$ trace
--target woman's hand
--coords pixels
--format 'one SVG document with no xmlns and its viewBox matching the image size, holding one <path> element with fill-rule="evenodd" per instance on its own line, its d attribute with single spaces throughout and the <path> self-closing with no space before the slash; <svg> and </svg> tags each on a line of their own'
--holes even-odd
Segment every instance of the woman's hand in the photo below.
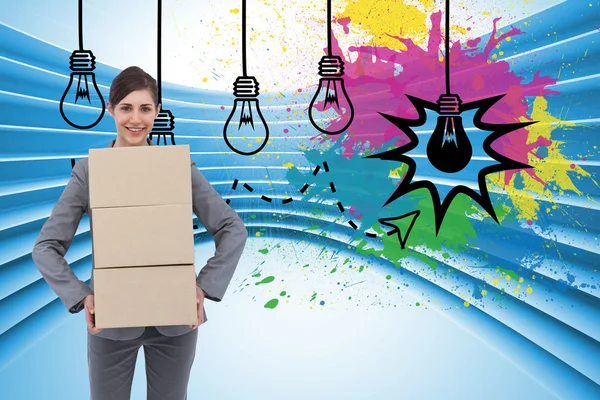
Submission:
<svg viewBox="0 0 600 400">
<path fill-rule="evenodd" d="M 204 317 L 203 306 L 205 295 L 203 289 L 198 286 L 196 286 L 197 302 L 197 308 L 198 324 L 196 325 L 191 325 L 192 329 L 195 329 L 204 322 Z"/>
<path fill-rule="evenodd" d="M 95 334 L 99 333 L 102 329 L 97 329 L 95 326 L 95 319 L 94 294 L 87 296 L 84 300 L 85 317 L 88 329 L 91 334 Z"/>
</svg>

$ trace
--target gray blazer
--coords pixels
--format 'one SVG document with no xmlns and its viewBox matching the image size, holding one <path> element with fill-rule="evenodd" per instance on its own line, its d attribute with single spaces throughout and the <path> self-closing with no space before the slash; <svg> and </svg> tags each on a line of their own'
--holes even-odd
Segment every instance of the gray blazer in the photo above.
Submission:
<svg viewBox="0 0 600 400">
<path fill-rule="evenodd" d="M 71 177 L 58 202 L 54 207 L 49 218 L 43 226 L 32 251 L 33 260 L 45 280 L 71 313 L 78 313 L 84 308 L 83 303 L 84 298 L 93 293 L 93 273 L 90 288 L 74 274 L 64 257 L 70 246 L 81 219 L 86 211 L 90 217 L 90 229 L 93 236 L 88 185 L 88 158 L 78 160 L 73 168 Z M 231 280 L 244 248 L 248 234 L 247 230 L 237 213 L 223 200 L 197 168 L 191 159 L 192 195 L 193 211 L 208 232 L 213 235 L 215 242 L 215 253 L 201 270 L 197 277 L 197 285 L 203 289 L 206 294 L 206 298 L 217 302 L 221 301 Z M 124 340 L 136 338 L 143 334 L 145 327 L 133 328 L 105 328 L 95 336 L 116 340 Z M 192 329 L 188 326 L 162 326 L 156 327 L 163 335 L 177 336 L 188 332 Z M 107 147 L 115 145 L 113 140 Z M 156 145 L 149 140 L 149 145 Z"/>
</svg>

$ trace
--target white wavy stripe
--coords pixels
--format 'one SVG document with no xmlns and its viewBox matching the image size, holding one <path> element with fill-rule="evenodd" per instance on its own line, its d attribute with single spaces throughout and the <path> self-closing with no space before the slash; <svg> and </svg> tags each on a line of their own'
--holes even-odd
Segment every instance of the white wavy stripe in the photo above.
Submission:
<svg viewBox="0 0 600 400">
<path fill-rule="evenodd" d="M 499 58 L 498 61 L 505 61 L 521 57 L 529 54 L 533 54 L 541 51 L 546 49 L 558 46 L 592 35 L 600 33 L 600 30 L 593 30 L 582 34 L 571 37 L 567 39 L 561 40 L 553 43 L 520 53 L 515 55 L 502 58 Z"/>
</svg>

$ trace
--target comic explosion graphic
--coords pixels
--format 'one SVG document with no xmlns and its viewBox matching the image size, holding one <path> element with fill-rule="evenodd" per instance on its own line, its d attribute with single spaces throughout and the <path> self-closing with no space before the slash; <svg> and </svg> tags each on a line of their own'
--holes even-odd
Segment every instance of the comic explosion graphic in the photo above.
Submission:
<svg viewBox="0 0 600 400">
<path fill-rule="evenodd" d="M 436 236 L 439 232 L 444 218 L 454 198 L 462 192 L 478 203 L 495 221 L 499 223 L 486 186 L 486 176 L 492 173 L 509 170 L 532 168 L 531 166 L 510 159 L 492 149 L 493 142 L 511 132 L 535 123 L 535 121 L 503 124 L 491 124 L 482 121 L 485 113 L 505 95 L 487 98 L 460 105 L 458 96 L 452 94 L 458 101 L 450 107 L 453 112 L 449 112 L 448 104 L 443 104 L 447 97 L 443 95 L 437 103 L 406 95 L 418 112 L 418 119 L 407 119 L 383 113 L 379 113 L 406 134 L 409 139 L 408 143 L 397 148 L 364 157 L 401 162 L 408 166 L 408 171 L 396 189 L 385 203 L 384 207 L 404 195 L 415 190 L 426 188 L 432 197 L 436 229 Z M 423 126 L 427 120 L 426 109 L 439 113 L 438 123 L 426 146 L 427 160 L 437 169 L 446 173 L 454 173 L 460 171 L 470 163 L 472 151 L 471 144 L 463 128 L 460 113 L 465 111 L 474 110 L 473 123 L 480 131 L 492 132 L 483 139 L 482 148 L 493 160 L 477 172 L 478 189 L 474 189 L 461 184 L 454 185 L 442 201 L 437 185 L 429 180 L 414 179 L 417 168 L 415 157 L 423 153 L 425 146 L 411 128 Z"/>
</svg>

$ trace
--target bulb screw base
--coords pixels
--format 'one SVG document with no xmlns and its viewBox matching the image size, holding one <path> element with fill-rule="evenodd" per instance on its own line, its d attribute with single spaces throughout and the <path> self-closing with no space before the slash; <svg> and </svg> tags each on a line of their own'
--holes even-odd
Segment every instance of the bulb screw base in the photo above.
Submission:
<svg viewBox="0 0 600 400">
<path fill-rule="evenodd" d="M 234 83 L 234 91 L 233 93 L 235 97 L 257 97 L 259 93 L 259 86 L 258 82 L 255 77 L 247 76 L 239 76 Z"/>
<path fill-rule="evenodd" d="M 319 62 L 319 75 L 324 77 L 333 76 L 342 76 L 344 68 L 343 66 L 344 64 L 340 56 L 323 56 Z"/>
<path fill-rule="evenodd" d="M 448 115 L 453 114 L 455 115 L 460 113 L 460 106 L 462 102 L 459 96 L 454 94 L 442 94 L 439 98 L 437 102 L 439 109 L 439 115 Z"/>
<path fill-rule="evenodd" d="M 161 110 L 158 115 L 155 119 L 153 127 L 151 132 L 171 132 L 174 128 L 174 117 L 170 110 Z"/>
<path fill-rule="evenodd" d="M 95 68 L 95 57 L 91 51 L 87 50 L 75 50 L 70 57 L 70 69 L 74 72 L 92 72 Z"/>
</svg>

